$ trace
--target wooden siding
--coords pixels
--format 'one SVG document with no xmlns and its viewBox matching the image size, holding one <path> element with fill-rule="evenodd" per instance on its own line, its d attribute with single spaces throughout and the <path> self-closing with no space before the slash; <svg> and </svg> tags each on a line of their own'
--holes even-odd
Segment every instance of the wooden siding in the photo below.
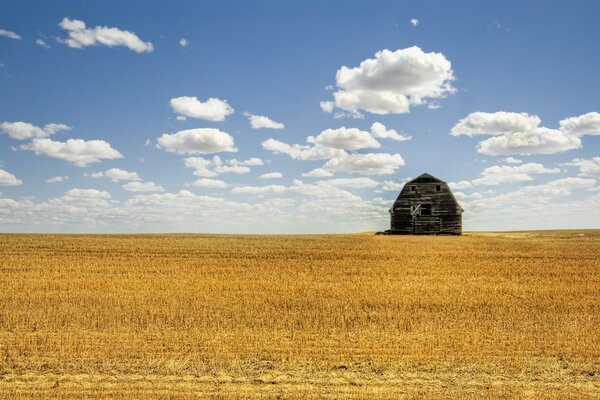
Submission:
<svg viewBox="0 0 600 400">
<path fill-rule="evenodd" d="M 389 233 L 396 234 L 462 234 L 462 209 L 452 194 L 448 185 L 444 182 L 424 173 L 419 177 L 405 184 L 391 210 L 391 228 Z M 420 215 L 420 208 L 423 204 L 431 206 L 431 215 Z"/>
</svg>

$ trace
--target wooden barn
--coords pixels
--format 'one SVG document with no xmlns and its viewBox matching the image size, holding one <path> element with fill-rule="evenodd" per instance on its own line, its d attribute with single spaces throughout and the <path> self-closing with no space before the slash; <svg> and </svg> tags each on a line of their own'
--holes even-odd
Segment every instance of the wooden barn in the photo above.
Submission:
<svg viewBox="0 0 600 400">
<path fill-rule="evenodd" d="M 406 183 L 397 198 L 393 206 L 389 211 L 391 216 L 391 229 L 385 232 L 391 234 L 443 234 L 460 235 L 462 231 L 462 214 L 463 210 L 455 198 L 447 184 L 443 181 L 431 175 L 425 173 Z"/>
</svg>

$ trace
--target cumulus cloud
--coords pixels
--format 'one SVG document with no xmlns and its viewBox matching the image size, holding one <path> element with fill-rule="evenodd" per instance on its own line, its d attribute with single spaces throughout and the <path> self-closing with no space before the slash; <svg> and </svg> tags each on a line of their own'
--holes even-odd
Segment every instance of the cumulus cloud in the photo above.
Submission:
<svg viewBox="0 0 600 400">
<path fill-rule="evenodd" d="M 462 180 L 464 181 L 454 182 L 449 182 L 448 185 L 450 189 L 454 190 L 458 190 L 467 189 L 472 187 L 472 183 L 468 181 Z"/>
<path fill-rule="evenodd" d="M 284 192 L 286 188 L 281 185 L 268 185 L 266 186 L 241 186 L 232 188 L 231 193 L 234 194 L 239 194 L 260 195 L 272 193 L 280 193 Z"/>
<path fill-rule="evenodd" d="M 189 41 L 185 38 L 181 38 L 183 39 L 180 39 L 179 44 L 181 47 L 187 47 L 189 45 Z"/>
<path fill-rule="evenodd" d="M 125 190 L 133 192 L 160 192 L 164 191 L 163 187 L 152 182 L 142 182 L 134 181 L 125 184 L 122 186 Z"/>
<path fill-rule="evenodd" d="M 79 167 L 84 167 L 92 163 L 97 163 L 104 159 L 117 159 L 123 157 L 121 153 L 113 148 L 108 142 L 101 140 L 95 140 L 69 139 L 65 142 L 54 141 L 46 138 L 34 138 L 30 144 L 20 146 L 22 149 L 35 152 L 38 155 L 45 155 L 49 157 L 65 160 Z"/>
<path fill-rule="evenodd" d="M 420 22 L 419 21 L 418 19 L 414 18 L 413 17 L 410 21 L 411 25 L 414 27 L 418 26 Z"/>
<path fill-rule="evenodd" d="M 184 160 L 186 166 L 195 170 L 194 175 L 202 177 L 213 177 L 222 174 L 227 173 L 244 174 L 250 172 L 249 166 L 257 166 L 265 164 L 261 159 L 254 157 L 247 160 L 243 160 L 231 159 L 224 162 L 219 156 L 215 156 L 211 159 L 207 159 L 200 157 L 189 157 Z"/>
<path fill-rule="evenodd" d="M 214 128 L 199 128 L 195 129 L 185 130 L 172 134 L 164 134 L 156 140 L 160 147 L 170 152 L 175 152 L 183 154 L 207 154 L 221 152 L 237 152 L 233 137 L 227 133 Z"/>
<path fill-rule="evenodd" d="M 174 112 L 180 116 L 212 121 L 224 121 L 226 117 L 234 112 L 234 109 L 229 105 L 227 101 L 216 98 L 210 98 L 204 102 L 200 101 L 197 97 L 182 96 L 170 100 L 170 105 Z"/>
<path fill-rule="evenodd" d="M 594 112 L 588 113 L 580 116 L 567 118 L 560 121 L 560 131 L 577 136 L 590 135 L 600 135 L 600 113 Z"/>
<path fill-rule="evenodd" d="M 191 184 L 191 186 L 203 188 L 209 188 L 214 189 L 221 188 L 225 188 L 228 186 L 227 185 L 224 181 L 215 179 L 204 178 L 200 178 Z"/>
<path fill-rule="evenodd" d="M 84 21 L 74 19 L 72 20 L 66 17 L 60 22 L 59 26 L 68 32 L 68 38 L 58 40 L 72 48 L 82 48 L 90 46 L 104 45 L 108 47 L 123 46 L 138 53 L 149 52 L 153 52 L 153 44 L 150 42 L 144 42 L 134 33 L 114 27 L 98 26 L 91 28 L 87 28 Z"/>
<path fill-rule="evenodd" d="M 338 156 L 343 156 L 347 154 L 344 150 L 326 147 L 318 145 L 312 145 L 314 146 L 296 144 L 290 145 L 275 139 L 271 138 L 262 143 L 262 147 L 267 150 L 277 153 L 285 154 L 289 156 L 293 159 L 302 160 L 320 160 L 329 159 Z"/>
<path fill-rule="evenodd" d="M 503 158 L 502 161 L 509 164 L 521 164 L 523 161 L 519 159 L 512 157 L 505 157 L 507 158 Z"/>
<path fill-rule="evenodd" d="M 20 140 L 26 140 L 36 138 L 44 138 L 59 132 L 71 130 L 72 128 L 64 124 L 50 123 L 43 126 L 45 127 L 39 127 L 30 123 L 20 121 L 14 122 L 5 122 L 7 121 L 0 123 L 0 130 L 13 139 Z"/>
<path fill-rule="evenodd" d="M 460 120 L 451 130 L 451 135 L 456 136 L 464 135 L 468 136 L 481 135 L 493 136 L 480 142 L 477 147 L 479 152 L 486 155 L 541 154 L 551 154 L 581 148 L 581 135 L 595 135 L 600 134 L 600 113 L 590 113 L 575 117 L 568 118 L 561 121 L 559 130 L 540 126 L 541 121 L 538 116 L 521 113 L 499 112 L 493 113 L 475 112 Z"/>
<path fill-rule="evenodd" d="M 306 173 L 302 173 L 303 178 L 304 177 L 309 177 L 313 178 L 318 177 L 328 177 L 333 176 L 333 173 L 321 168 L 316 168 Z"/>
<path fill-rule="evenodd" d="M 400 192 L 404 186 L 406 182 L 410 181 L 411 179 L 412 178 L 408 177 L 399 182 L 389 181 L 384 181 L 380 190 L 383 191 Z"/>
<path fill-rule="evenodd" d="M 98 172 L 89 174 L 91 177 L 96 178 L 104 177 L 108 178 L 114 182 L 125 181 L 140 181 L 141 179 L 137 172 L 131 172 L 117 168 L 112 168 L 104 172 Z"/>
<path fill-rule="evenodd" d="M 46 180 L 46 183 L 50 183 L 52 184 L 57 183 L 61 183 L 66 181 L 67 179 L 68 181 L 68 176 L 57 176 Z"/>
<path fill-rule="evenodd" d="M 378 122 L 374 122 L 371 127 L 371 135 L 376 138 L 389 139 L 400 141 L 406 141 L 411 139 L 409 135 L 400 134 L 393 129 L 388 129 L 382 124 Z"/>
<path fill-rule="evenodd" d="M 483 177 L 472 180 L 471 183 L 475 185 L 496 185 L 508 183 L 513 183 L 524 182 L 533 180 L 532 174 L 552 174 L 561 172 L 559 168 L 547 168 L 540 164 L 536 163 L 528 163 L 516 166 L 510 166 L 506 165 L 502 166 L 494 166 L 485 168 L 481 175 Z"/>
<path fill-rule="evenodd" d="M 16 178 L 16 176 L 2 169 L 0 169 L 0 185 L 5 186 L 15 186 L 23 184 L 22 180 Z"/>
<path fill-rule="evenodd" d="M 392 51 L 386 49 L 377 52 L 374 58 L 362 61 L 358 67 L 350 68 L 344 65 L 336 72 L 336 84 L 339 90 L 333 93 L 335 106 L 345 111 L 356 112 L 361 110 L 376 114 L 403 113 L 408 113 L 411 106 L 425 104 L 430 100 L 442 98 L 456 91 L 451 83 L 455 79 L 451 64 L 442 53 L 426 53 L 416 45 L 409 48 Z M 323 101 L 320 106 L 326 111 L 332 106 Z"/>
<path fill-rule="evenodd" d="M 591 159 L 579 159 L 581 158 L 574 159 L 570 162 L 565 164 L 571 166 L 578 166 L 580 170 L 580 176 L 587 176 L 600 177 L 600 157 L 594 157 Z"/>
<path fill-rule="evenodd" d="M 263 174 L 258 178 L 262 179 L 273 179 L 282 178 L 283 174 L 278 172 L 270 172 L 272 173 L 267 173 Z"/>
<path fill-rule="evenodd" d="M 373 179 L 367 178 L 339 178 L 335 179 L 322 180 L 315 183 L 320 184 L 334 186 L 338 187 L 357 188 L 368 188 L 377 186 L 379 183 Z"/>
<path fill-rule="evenodd" d="M 265 116 L 257 115 L 252 114 L 248 112 L 244 112 L 244 116 L 248 118 L 251 124 L 251 128 L 254 129 L 266 128 L 267 129 L 282 129 L 286 126 L 282 123 L 276 122 Z"/>
<path fill-rule="evenodd" d="M 369 132 L 363 131 L 356 128 L 351 128 L 342 127 L 335 129 L 327 129 L 323 131 L 317 136 L 308 138 L 307 142 L 315 144 L 319 146 L 335 149 L 346 150 L 357 150 L 365 148 L 379 148 L 380 144 Z"/>
<path fill-rule="evenodd" d="M 356 173 L 366 175 L 380 175 L 393 174 L 397 168 L 406 164 L 400 154 L 376 153 L 368 153 L 366 154 L 350 154 L 340 158 L 333 158 L 326 162 L 323 168 L 331 172 L 337 172 Z"/>
<path fill-rule="evenodd" d="M 320 103 L 320 107 L 323 111 L 327 113 L 331 113 L 333 110 L 335 105 L 333 101 L 321 101 Z"/>
<path fill-rule="evenodd" d="M 20 40 L 22 39 L 21 36 L 16 33 L 15 32 L 3 29 L 0 29 L 0 36 L 5 37 L 16 40 Z"/>
</svg>

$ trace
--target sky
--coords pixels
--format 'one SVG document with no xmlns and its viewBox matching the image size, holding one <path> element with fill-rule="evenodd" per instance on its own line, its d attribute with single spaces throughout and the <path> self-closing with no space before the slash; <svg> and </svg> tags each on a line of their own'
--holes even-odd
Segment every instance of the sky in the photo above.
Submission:
<svg viewBox="0 0 600 400">
<path fill-rule="evenodd" d="M 448 182 L 463 209 L 464 231 L 600 228 L 600 80 L 597 74 L 600 2 L 592 1 L 513 1 L 330 1 L 326 2 L 236 1 L 118 1 L 4 1 L 0 3 L 0 232 L 76 232 L 339 233 L 389 229 L 389 209 L 406 181 L 426 172 Z"/>
</svg>

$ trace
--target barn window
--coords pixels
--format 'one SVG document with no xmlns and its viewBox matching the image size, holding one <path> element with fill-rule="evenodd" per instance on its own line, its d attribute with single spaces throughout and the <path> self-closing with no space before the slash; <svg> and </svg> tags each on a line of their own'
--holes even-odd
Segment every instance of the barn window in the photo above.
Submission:
<svg viewBox="0 0 600 400">
<path fill-rule="evenodd" d="M 441 185 L 436 185 L 436 191 L 439 192 L 441 191 Z"/>
<path fill-rule="evenodd" d="M 412 192 L 416 192 L 416 186 L 411 186 L 411 190 Z"/>
<path fill-rule="evenodd" d="M 423 216 L 431 216 L 432 214 L 432 205 L 430 204 L 421 204 L 421 211 L 420 215 Z"/>
</svg>

